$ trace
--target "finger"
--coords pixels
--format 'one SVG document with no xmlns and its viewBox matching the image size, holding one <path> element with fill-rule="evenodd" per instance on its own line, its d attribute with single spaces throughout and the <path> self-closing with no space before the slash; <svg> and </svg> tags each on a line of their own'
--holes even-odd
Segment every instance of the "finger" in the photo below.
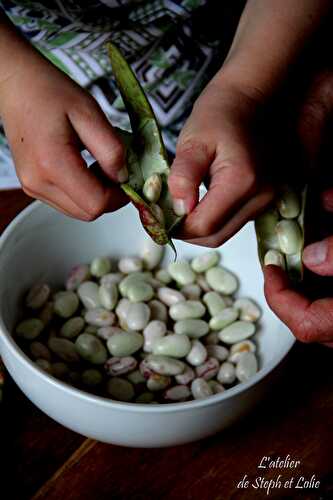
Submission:
<svg viewBox="0 0 333 500">
<path fill-rule="evenodd" d="M 321 198 L 322 204 L 324 209 L 329 212 L 333 212 L 333 188 L 331 188 L 326 190 L 322 193 Z"/>
<path fill-rule="evenodd" d="M 325 276 L 329 276 L 333 275 L 333 237 L 330 237 L 318 242 L 312 244 L 308 246 L 304 249 L 303 256 L 303 262 L 306 267 L 317 274 Z"/>
<path fill-rule="evenodd" d="M 277 315 L 291 330 L 297 338 L 303 342 L 328 342 L 332 340 L 333 332 L 333 298 L 321 299 L 311 303 L 306 297 L 292 289 L 290 284 L 284 271 L 276 266 L 265 266 L 264 272 L 265 278 L 265 295 L 268 303 L 271 308 Z"/>
<path fill-rule="evenodd" d="M 125 162 L 125 150 L 122 142 L 96 101 L 91 96 L 87 95 L 87 103 L 79 109 L 75 107 L 68 113 L 68 117 L 73 127 L 77 133 L 81 141 L 98 162 L 106 175 L 115 182 L 124 183 L 128 178 L 128 173 Z"/>
<path fill-rule="evenodd" d="M 128 200 L 124 193 L 115 185 L 103 183 L 87 168 L 85 163 L 75 146 L 71 144 L 66 144 L 62 149 L 55 152 L 50 152 L 49 157 L 57 159 L 55 164 L 51 163 L 47 166 L 48 179 L 62 191 L 79 207 L 85 212 L 88 213 L 91 220 L 96 218 L 107 211 L 113 211 L 119 208 L 128 202 Z"/>
<path fill-rule="evenodd" d="M 169 188 L 173 199 L 174 210 L 177 215 L 181 216 L 190 212 L 198 204 L 199 191 L 199 187 L 203 179 L 207 173 L 215 154 L 203 143 L 191 140 L 187 140 L 186 142 L 178 144 L 175 159 L 172 165 L 170 175 L 168 181 Z"/>
<path fill-rule="evenodd" d="M 333 103 L 333 72 L 322 72 L 315 80 L 311 86 L 305 101 L 300 112 L 299 121 L 299 136 L 308 157 L 311 165 L 315 164 L 323 141 L 324 133 L 329 117 L 330 117 Z"/>
<path fill-rule="evenodd" d="M 253 219 L 270 203 L 273 198 L 274 194 L 271 188 L 268 187 L 263 189 L 258 195 L 252 198 L 239 209 L 223 226 L 220 230 L 207 237 L 199 238 L 193 238 L 192 234 L 187 231 L 186 224 L 186 219 L 185 222 L 184 227 L 179 234 L 177 232 L 177 237 L 184 239 L 190 243 L 204 246 L 213 247 L 215 248 L 221 245 L 241 229 L 249 220 Z"/>
<path fill-rule="evenodd" d="M 44 202 L 67 216 L 75 218 L 84 221 L 89 221 L 90 219 L 89 215 L 77 206 L 66 194 L 61 191 L 55 186 L 49 186 L 45 185 L 43 188 L 43 194 L 34 191 L 27 188 L 24 189 L 25 193 L 32 197 L 40 200 Z"/>
</svg>

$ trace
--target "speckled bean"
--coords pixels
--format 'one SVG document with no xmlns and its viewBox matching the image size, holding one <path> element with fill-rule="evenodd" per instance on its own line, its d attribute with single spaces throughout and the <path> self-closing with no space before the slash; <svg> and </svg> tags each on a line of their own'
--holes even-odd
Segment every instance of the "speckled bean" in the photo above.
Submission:
<svg viewBox="0 0 333 500">
<path fill-rule="evenodd" d="M 164 356 L 160 355 L 150 355 L 144 360 L 146 363 L 146 367 L 150 369 L 154 372 L 164 375 L 170 375 L 168 376 L 178 375 L 184 371 L 186 365 L 182 361 Z"/>
<path fill-rule="evenodd" d="M 197 377 L 202 378 L 206 380 L 210 380 L 216 376 L 219 370 L 220 366 L 218 361 L 214 358 L 210 357 L 202 364 L 198 366 L 196 366 L 195 370 Z"/>
<path fill-rule="evenodd" d="M 89 280 L 90 276 L 90 273 L 89 266 L 84 264 L 80 264 L 75 266 L 71 269 L 71 270 L 66 281 L 66 289 L 69 290 L 75 290 L 85 281 Z"/>
<path fill-rule="evenodd" d="M 186 365 L 185 364 L 185 368 L 184 372 L 180 374 L 175 376 L 175 379 L 178 384 L 182 385 L 186 385 L 190 383 L 195 377 L 196 376 L 194 371 L 190 366 Z"/>
<path fill-rule="evenodd" d="M 122 357 L 114 357 L 110 358 L 105 362 L 104 367 L 105 370 L 108 375 L 113 376 L 128 374 L 130 372 L 136 369 L 138 362 L 134 357 L 130 356 L 126 356 Z"/>
<path fill-rule="evenodd" d="M 25 303 L 28 308 L 33 309 L 40 309 L 47 301 L 50 295 L 51 291 L 49 285 L 45 284 L 35 284 L 29 291 L 26 297 Z"/>
</svg>

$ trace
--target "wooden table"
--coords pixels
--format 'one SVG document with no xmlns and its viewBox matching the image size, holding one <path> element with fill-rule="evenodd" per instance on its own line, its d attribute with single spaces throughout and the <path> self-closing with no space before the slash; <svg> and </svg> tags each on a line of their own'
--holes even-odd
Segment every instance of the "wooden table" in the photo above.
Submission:
<svg viewBox="0 0 333 500">
<path fill-rule="evenodd" d="M 333 351 L 322 346 L 298 344 L 291 354 L 283 375 L 266 400 L 241 422 L 220 434 L 197 443 L 166 449 L 147 450 L 122 448 L 97 442 L 70 431 L 43 414 L 24 396 L 11 380 L 6 384 L 4 402 L 1 407 L 2 430 L 1 455 L 3 459 L 0 499 L 95 500 L 130 500 L 191 499 L 195 500 L 258 499 L 318 499 L 327 500 L 333 498 Z M 20 191 L 0 192 L 0 232 L 30 200 Z M 282 484 L 293 478 L 294 483 L 288 488 L 273 488 L 268 498 L 264 488 L 236 488 L 244 476 L 255 485 L 256 478 L 263 477 L 268 480 L 276 480 L 280 473 Z M 259 469 L 258 465 L 266 455 L 274 459 L 287 456 L 301 463 L 296 469 Z M 295 489 L 295 484 L 302 476 L 310 480 L 313 475 L 320 481 L 319 489 Z M 4 493 L 5 483 L 9 489 Z"/>
</svg>

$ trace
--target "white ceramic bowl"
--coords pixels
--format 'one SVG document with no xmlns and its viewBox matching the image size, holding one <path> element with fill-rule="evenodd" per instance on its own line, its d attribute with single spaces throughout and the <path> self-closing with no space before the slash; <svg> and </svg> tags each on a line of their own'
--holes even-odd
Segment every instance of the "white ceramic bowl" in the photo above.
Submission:
<svg viewBox="0 0 333 500">
<path fill-rule="evenodd" d="M 41 281 L 60 285 L 71 267 L 76 263 L 89 261 L 95 256 L 109 255 L 116 258 L 125 255 L 137 254 L 145 234 L 140 225 L 134 208 L 130 205 L 113 214 L 104 216 L 92 223 L 84 223 L 64 216 L 40 202 L 35 202 L 21 213 L 8 227 L 0 239 L 0 327 L 1 333 L 0 352 L 7 368 L 16 383 L 33 403 L 52 418 L 69 428 L 86 436 L 105 442 L 136 447 L 156 447 L 176 445 L 200 439 L 220 431 L 244 415 L 262 398 L 281 368 L 281 362 L 292 347 L 294 339 L 290 332 L 267 307 L 263 294 L 262 274 L 258 263 L 253 226 L 249 224 L 221 249 L 223 264 L 238 274 L 241 284 L 239 295 L 252 297 L 259 303 L 263 311 L 260 329 L 256 335 L 259 347 L 261 369 L 251 380 L 207 399 L 166 405 L 148 405 L 113 402 L 105 398 L 94 396 L 69 386 L 42 371 L 22 352 L 11 335 L 18 313 L 18 305 L 23 294 L 33 283 Z M 176 241 L 179 258 L 189 258 L 206 251 L 202 248 Z M 165 261 L 172 259 L 171 251 L 167 250 Z"/>
</svg>

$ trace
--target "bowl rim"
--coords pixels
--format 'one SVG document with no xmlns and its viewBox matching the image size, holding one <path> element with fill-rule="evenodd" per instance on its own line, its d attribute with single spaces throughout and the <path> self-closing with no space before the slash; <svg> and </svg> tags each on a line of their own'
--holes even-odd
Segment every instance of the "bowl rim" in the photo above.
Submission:
<svg viewBox="0 0 333 500">
<path fill-rule="evenodd" d="M 91 394 L 68 384 L 58 379 L 47 373 L 35 364 L 23 351 L 15 341 L 13 337 L 6 327 L 0 315 L 0 331 L 3 335 L 3 341 L 16 359 L 23 364 L 25 369 L 41 377 L 45 383 L 49 383 L 56 389 L 64 391 L 67 395 L 82 399 L 86 402 L 101 406 L 108 407 L 119 410 L 144 413 L 164 413 L 184 411 L 188 411 L 218 404 L 225 400 L 230 399 L 258 384 L 262 380 L 277 367 L 288 354 L 294 345 L 296 340 L 289 329 L 284 327 L 291 333 L 280 355 L 276 356 L 260 370 L 250 379 L 209 398 L 189 401 L 164 404 L 149 404 L 114 401 L 105 397 Z M 33 212 L 37 210 L 46 208 L 57 213 L 66 219 L 66 216 L 58 212 L 41 201 L 34 201 L 20 212 L 9 224 L 0 236 L 0 263 L 1 261 L 1 253 L 10 235 L 14 232 L 16 227 Z"/>
</svg>

